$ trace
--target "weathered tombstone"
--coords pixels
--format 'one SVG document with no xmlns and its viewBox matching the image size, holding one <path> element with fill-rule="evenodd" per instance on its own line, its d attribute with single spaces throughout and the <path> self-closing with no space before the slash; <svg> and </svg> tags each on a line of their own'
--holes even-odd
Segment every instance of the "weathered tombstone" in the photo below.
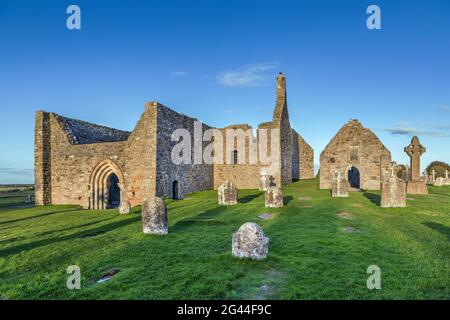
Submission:
<svg viewBox="0 0 450 320">
<path fill-rule="evenodd" d="M 349 184 L 347 180 L 345 173 L 344 175 L 344 170 L 340 169 L 335 169 L 332 173 L 332 179 L 331 183 L 332 191 L 332 197 L 348 197 L 349 193 L 348 195 Z"/>
<path fill-rule="evenodd" d="M 262 191 L 267 191 L 268 188 L 275 185 L 273 176 L 269 175 L 262 175 L 260 176 L 259 185 L 259 190 Z"/>
<path fill-rule="evenodd" d="M 129 202 L 127 201 L 121 201 L 121 202 L 118 209 L 119 210 L 119 214 L 126 214 L 130 213 L 131 206 Z"/>
<path fill-rule="evenodd" d="M 434 180 L 434 184 L 432 185 L 436 186 L 440 186 L 438 187 L 444 186 L 445 182 L 445 179 L 443 177 L 439 177 Z"/>
<path fill-rule="evenodd" d="M 157 197 L 153 197 L 143 202 L 142 210 L 143 232 L 147 234 L 168 234 L 168 225 L 167 212 L 166 207 L 164 202 L 161 198 Z"/>
<path fill-rule="evenodd" d="M 410 174 L 409 179 L 407 183 L 407 194 L 428 194 L 427 184 L 420 178 L 420 156 L 426 152 L 426 148 L 421 144 L 417 136 L 414 136 L 411 141 L 410 145 L 404 148 L 405 153 L 410 157 Z"/>
<path fill-rule="evenodd" d="M 393 162 L 389 164 L 389 165 L 382 169 L 381 195 L 381 207 L 385 208 L 406 207 L 406 183 L 401 179 L 397 177 L 397 165 Z"/>
<path fill-rule="evenodd" d="M 251 222 L 247 222 L 241 226 L 237 232 L 233 234 L 232 239 L 232 255 L 236 257 L 243 258 L 247 258 L 257 260 L 261 260 L 266 258 L 268 253 L 269 238 L 265 236 L 263 231 L 260 226 L 255 223 Z"/>
<path fill-rule="evenodd" d="M 436 181 L 436 173 L 434 169 L 432 171 L 432 179 L 433 185 Z"/>
<path fill-rule="evenodd" d="M 282 190 L 280 187 L 272 186 L 270 187 L 269 187 L 265 193 L 265 207 L 276 208 L 283 207 L 283 195 Z"/>
<path fill-rule="evenodd" d="M 236 205 L 237 203 L 238 195 L 238 191 L 236 187 L 231 181 L 227 180 L 219 187 L 218 192 L 218 204 L 221 205 Z"/>
</svg>

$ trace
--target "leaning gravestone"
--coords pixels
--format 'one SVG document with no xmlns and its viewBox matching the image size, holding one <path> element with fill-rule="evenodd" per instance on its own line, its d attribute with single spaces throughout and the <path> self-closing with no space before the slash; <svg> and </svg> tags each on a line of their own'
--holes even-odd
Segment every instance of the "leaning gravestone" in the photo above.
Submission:
<svg viewBox="0 0 450 320">
<path fill-rule="evenodd" d="M 273 176 L 269 175 L 262 175 L 260 176 L 259 185 L 259 190 L 262 191 L 267 191 L 268 188 L 275 185 Z"/>
<path fill-rule="evenodd" d="M 122 201 L 120 204 L 118 209 L 120 214 L 126 214 L 130 213 L 131 206 L 129 202 L 127 201 Z"/>
<path fill-rule="evenodd" d="M 143 232 L 146 234 L 168 234 L 168 223 L 166 207 L 164 202 L 161 198 L 157 197 L 152 197 L 151 199 L 145 200 L 142 209 Z"/>
<path fill-rule="evenodd" d="M 276 208 L 283 207 L 283 195 L 282 190 L 280 187 L 272 186 L 267 189 L 267 190 L 265 194 L 265 207 Z"/>
<path fill-rule="evenodd" d="M 236 187 L 231 181 L 227 180 L 219 187 L 218 192 L 218 204 L 221 205 L 236 205 L 237 203 L 238 195 L 238 191 Z"/>
<path fill-rule="evenodd" d="M 331 184 L 332 190 L 332 197 L 347 197 L 350 195 L 348 194 L 349 184 L 343 170 L 344 169 L 335 169 L 333 173 L 332 174 L 332 180 Z"/>
<path fill-rule="evenodd" d="M 236 257 L 253 259 L 258 260 L 266 259 L 268 252 L 269 238 L 265 236 L 263 231 L 260 226 L 255 223 L 251 222 L 247 222 L 241 226 L 237 232 L 233 234 L 232 239 L 232 255 Z"/>
<path fill-rule="evenodd" d="M 397 177 L 397 166 L 395 162 L 392 162 L 382 170 L 381 196 L 381 207 L 385 208 L 406 207 L 406 183 L 401 179 Z"/>
</svg>

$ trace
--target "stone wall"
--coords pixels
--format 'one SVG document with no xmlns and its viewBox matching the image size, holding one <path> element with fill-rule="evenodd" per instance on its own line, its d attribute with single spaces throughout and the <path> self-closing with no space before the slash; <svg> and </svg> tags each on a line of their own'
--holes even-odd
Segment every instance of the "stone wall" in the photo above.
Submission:
<svg viewBox="0 0 450 320">
<path fill-rule="evenodd" d="M 223 148 L 221 158 L 216 157 L 216 161 L 214 165 L 214 189 L 218 189 L 221 184 L 227 180 L 229 180 L 239 189 L 258 189 L 259 185 L 260 167 L 258 159 L 257 146 L 257 140 L 253 135 L 252 128 L 247 124 L 241 124 L 239 125 L 232 125 L 219 129 L 222 134 L 223 140 Z M 243 141 L 238 142 L 238 138 L 234 138 L 233 142 L 227 140 L 227 130 L 230 132 L 234 132 L 240 136 L 245 136 Z M 254 143 L 254 151 L 256 154 L 256 161 L 250 161 L 250 153 L 251 143 Z M 237 151 L 238 163 L 232 163 L 233 157 L 233 151 Z M 244 144 L 244 153 L 239 152 L 241 148 L 238 147 L 238 143 Z M 231 151 L 227 149 L 227 144 L 233 147 Z"/>
<path fill-rule="evenodd" d="M 187 194 L 196 191 L 209 190 L 214 188 L 213 178 L 213 164 L 206 164 L 200 159 L 202 164 L 194 164 L 194 140 L 203 145 L 202 150 L 211 142 L 202 142 L 203 138 L 202 133 L 211 128 L 203 123 L 198 137 L 194 132 L 194 122 L 198 120 L 178 113 L 158 103 L 154 103 L 154 107 L 157 108 L 157 138 L 157 149 L 156 160 L 157 164 L 156 173 L 156 184 L 157 188 L 156 192 L 157 196 L 167 196 L 173 198 L 173 184 L 176 180 L 178 184 L 178 198 L 182 198 Z M 174 164 L 171 158 L 171 152 L 173 148 L 179 141 L 172 142 L 171 138 L 172 134 L 176 129 L 185 129 L 190 133 L 191 139 L 191 158 L 192 164 L 182 164 L 178 165 Z"/>
<path fill-rule="evenodd" d="M 35 201 L 37 205 L 47 205 L 52 203 L 51 198 L 51 143 L 50 118 L 50 114 L 42 111 L 37 111 L 35 117 L 35 135 L 34 150 L 35 158 L 34 162 L 35 170 Z"/>
<path fill-rule="evenodd" d="M 140 205 L 152 195 L 174 197 L 173 191 L 174 181 L 178 183 L 178 198 L 195 191 L 216 189 L 227 179 L 231 181 L 240 189 L 258 189 L 261 172 L 269 168 L 261 164 L 257 148 L 259 136 L 255 138 L 249 125 L 234 125 L 219 130 L 224 132 L 223 164 L 205 164 L 200 153 L 200 163 L 175 165 L 172 161 L 171 156 L 172 149 L 179 142 L 172 142 L 172 134 L 176 129 L 185 128 L 191 135 L 192 148 L 191 160 L 195 160 L 194 147 L 196 143 L 202 143 L 203 150 L 211 141 L 203 142 L 202 135 L 210 127 L 201 123 L 200 136 L 196 135 L 195 124 L 196 119 L 180 114 L 156 102 L 150 102 L 145 105 L 145 109 L 132 132 L 123 131 L 42 111 L 36 112 L 35 131 L 35 167 L 36 201 L 37 205 L 58 204 L 75 204 L 85 208 L 100 209 L 107 207 L 108 180 L 114 173 L 119 180 L 120 198 L 129 202 L 133 206 Z M 304 178 L 313 166 L 313 151 L 290 126 L 286 97 L 286 86 L 285 77 L 281 74 L 277 77 L 276 104 L 272 121 L 260 124 L 258 128 L 275 130 L 279 135 L 273 145 L 268 131 L 268 154 L 278 155 L 272 170 L 265 173 L 273 175 L 275 184 L 282 187 L 293 180 Z M 245 151 L 243 163 L 227 163 L 226 147 L 227 141 L 225 131 L 227 129 L 251 130 L 245 142 Z M 249 162 L 251 141 L 255 142 L 256 162 Z M 237 139 L 233 145 L 237 148 Z M 237 157 L 243 156 L 241 151 Z"/>
<path fill-rule="evenodd" d="M 304 140 L 302 136 L 298 135 L 298 142 L 300 167 L 300 179 L 314 179 L 314 151 L 312 147 Z"/>
<path fill-rule="evenodd" d="M 54 113 L 40 112 L 36 113 L 36 136 L 35 151 L 36 173 L 36 198 L 37 204 L 75 204 L 86 208 L 90 207 L 92 195 L 97 192 L 101 182 L 92 180 L 92 176 L 99 164 L 107 160 L 113 163 L 114 171 L 110 165 L 107 169 L 119 176 L 123 176 L 125 181 L 119 181 L 123 188 L 122 196 L 133 205 L 141 204 L 145 198 L 154 193 L 155 187 L 154 173 L 155 135 L 156 130 L 152 127 L 157 121 L 152 121 L 155 117 L 150 110 L 146 110 L 132 133 L 127 140 L 121 141 L 82 144 L 78 143 L 74 144 L 76 137 L 71 137 L 61 120 L 66 119 Z M 46 127 L 44 137 L 41 133 L 41 119 L 45 119 Z"/>
<path fill-rule="evenodd" d="M 341 168 L 348 170 L 352 167 L 359 169 L 360 179 L 360 188 L 370 190 L 380 190 L 380 163 L 384 166 L 388 165 L 391 160 L 391 155 L 389 151 L 369 129 L 363 127 L 358 120 L 352 120 L 343 126 L 322 152 L 320 158 L 320 189 L 329 189 L 331 185 L 330 175 L 333 168 Z"/>
<path fill-rule="evenodd" d="M 299 137 L 300 137 L 298 133 L 293 129 L 291 134 L 292 136 L 292 143 L 291 147 L 292 153 L 292 180 L 297 182 L 300 178 L 300 151 L 299 146 L 300 148 Z"/>
</svg>

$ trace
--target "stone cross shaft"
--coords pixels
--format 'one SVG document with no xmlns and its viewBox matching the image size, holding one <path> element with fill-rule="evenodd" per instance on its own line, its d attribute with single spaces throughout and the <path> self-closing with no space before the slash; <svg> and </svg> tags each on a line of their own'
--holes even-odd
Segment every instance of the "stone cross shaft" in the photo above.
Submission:
<svg viewBox="0 0 450 320">
<path fill-rule="evenodd" d="M 418 137 L 414 136 L 411 141 L 411 142 L 408 146 L 404 148 L 405 153 L 410 157 L 410 180 L 412 181 L 416 181 L 420 180 L 420 156 L 426 152 L 426 148 L 421 144 Z"/>
</svg>

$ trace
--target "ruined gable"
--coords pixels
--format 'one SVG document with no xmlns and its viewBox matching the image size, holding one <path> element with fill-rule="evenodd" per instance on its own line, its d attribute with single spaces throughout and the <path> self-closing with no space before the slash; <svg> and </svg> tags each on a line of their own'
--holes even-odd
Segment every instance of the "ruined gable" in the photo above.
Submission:
<svg viewBox="0 0 450 320">
<path fill-rule="evenodd" d="M 330 188 L 330 172 L 337 168 L 341 168 L 347 171 L 352 170 L 350 174 L 360 181 L 358 185 L 352 187 L 357 188 L 376 190 L 380 188 L 380 163 L 390 162 L 391 157 L 390 153 L 373 132 L 366 128 L 357 120 L 350 120 L 347 124 L 342 127 L 322 152 L 320 158 L 320 188 L 325 189 Z M 349 175 L 350 184 L 353 181 Z"/>
</svg>

